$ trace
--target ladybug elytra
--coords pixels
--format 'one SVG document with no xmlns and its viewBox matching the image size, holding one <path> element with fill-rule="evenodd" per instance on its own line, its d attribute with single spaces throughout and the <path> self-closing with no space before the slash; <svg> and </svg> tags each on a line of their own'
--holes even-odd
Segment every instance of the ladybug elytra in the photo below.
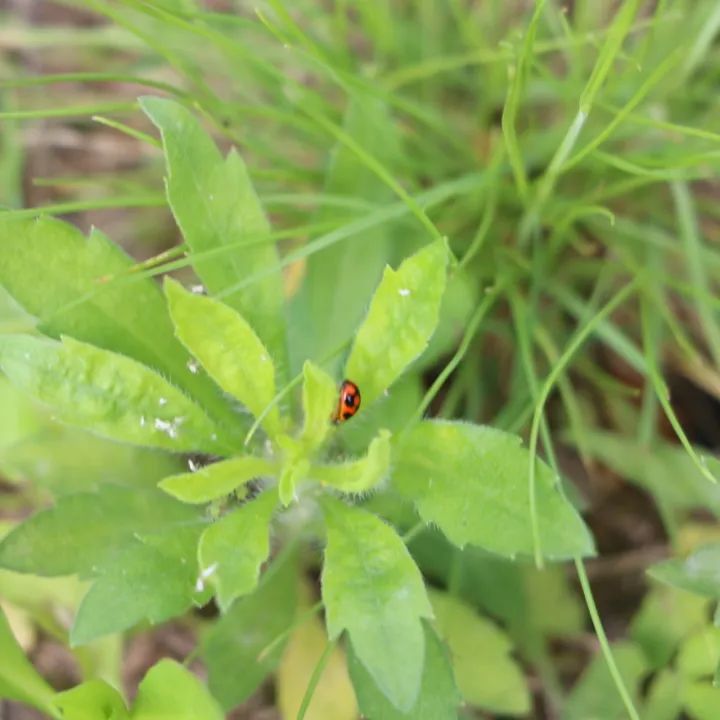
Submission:
<svg viewBox="0 0 720 720">
<path fill-rule="evenodd" d="M 358 386 L 353 382 L 347 379 L 342 382 L 338 403 L 333 419 L 334 423 L 341 423 L 353 417 L 359 409 L 361 401 L 361 395 Z"/>
</svg>

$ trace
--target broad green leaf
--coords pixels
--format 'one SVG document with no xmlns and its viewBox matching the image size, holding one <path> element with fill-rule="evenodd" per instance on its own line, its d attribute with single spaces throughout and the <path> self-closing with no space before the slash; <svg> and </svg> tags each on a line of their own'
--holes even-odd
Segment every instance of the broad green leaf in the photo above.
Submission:
<svg viewBox="0 0 720 720">
<path fill-rule="evenodd" d="M 0 337 L 0 367 L 15 384 L 51 408 L 60 420 L 113 439 L 135 444 L 153 446 L 175 451 L 201 450 L 212 453 L 225 453 L 226 448 L 217 435 L 217 429 L 202 409 L 157 373 L 129 358 L 66 338 L 62 343 L 26 335 L 6 335 Z"/>
<path fill-rule="evenodd" d="M 685 681 L 673 671 L 664 669 L 655 676 L 648 690 L 646 699 L 641 716 L 643 720 L 677 720 L 681 715 L 682 691 Z"/>
<path fill-rule="evenodd" d="M 457 422 L 425 421 L 415 426 L 399 441 L 393 461 L 392 486 L 405 498 L 415 503 L 419 513 L 426 522 L 437 524 L 452 543 L 460 547 L 469 542 L 487 550 L 513 558 L 518 554 L 531 555 L 533 551 L 528 480 L 529 454 L 517 437 L 488 427 Z M 593 553 L 593 543 L 589 532 L 571 504 L 562 496 L 557 480 L 547 466 L 538 459 L 535 493 L 542 554 L 549 559 L 563 559 Z"/>
<path fill-rule="evenodd" d="M 425 643 L 425 663 L 422 676 L 420 693 L 413 707 L 406 714 L 394 708 L 380 691 L 364 666 L 350 650 L 348 659 L 348 665 L 363 716 L 369 720 L 458 720 L 458 707 L 461 699 L 455 681 L 447 649 L 426 623 L 424 627 Z"/>
<path fill-rule="evenodd" d="M 433 592 L 430 596 L 436 619 L 435 623 L 439 635 L 448 645 L 453 664 L 454 675 L 459 689 L 466 702 L 501 715 L 523 715 L 530 711 L 530 696 L 525 678 L 517 664 L 510 656 L 512 644 L 505 634 L 491 622 L 477 615 L 471 607 L 445 593 Z"/>
<path fill-rule="evenodd" d="M 71 495 L 60 498 L 54 507 L 38 512 L 11 531 L 0 543 L 0 566 L 15 571 L 44 576 L 76 575 L 90 576 L 110 558 L 141 537 L 160 532 L 174 533 L 183 527 L 198 521 L 201 517 L 195 509 L 182 504 L 155 490 L 127 489 L 110 485 L 99 488 L 97 492 Z"/>
<path fill-rule="evenodd" d="M 284 720 L 296 720 L 297 715 L 313 672 L 328 643 L 327 633 L 321 621 L 315 615 L 304 619 L 291 636 L 283 654 L 276 676 L 277 705 Z M 348 675 L 345 654 L 337 645 L 332 651 L 316 686 L 305 715 L 305 720 L 356 720 L 358 712 L 354 691 Z"/>
<path fill-rule="evenodd" d="M 209 672 L 209 687 L 225 710 L 235 707 L 250 696 L 279 663 L 286 640 L 282 638 L 294 620 L 297 595 L 297 581 L 295 557 L 289 553 L 273 564 L 261 579 L 254 593 L 235 602 L 226 614 L 214 623 L 202 642 L 202 655 Z"/>
<path fill-rule="evenodd" d="M 652 668 L 661 668 L 667 665 L 684 638 L 707 624 L 708 600 L 669 586 L 659 585 L 650 590 L 645 596 L 639 610 L 633 618 L 630 629 L 630 636 L 643 650 L 648 662 Z"/>
<path fill-rule="evenodd" d="M 275 245 L 268 239 L 270 228 L 243 161 L 233 149 L 224 160 L 214 143 L 191 112 L 177 102 L 157 97 L 140 98 L 141 107 L 161 133 L 167 166 L 167 196 L 176 221 L 190 250 L 195 270 L 212 295 L 220 296 L 246 319 L 270 351 L 282 378 L 287 370 L 285 327 L 283 312 L 282 280 Z"/>
<path fill-rule="evenodd" d="M 690 717 L 694 720 L 716 720 L 720 715 L 720 691 L 708 681 L 697 681 L 683 686 L 682 690 L 683 704 L 687 710 Z"/>
<path fill-rule="evenodd" d="M 340 464 L 316 466 L 312 468 L 312 476 L 321 482 L 347 493 L 363 493 L 373 488 L 388 476 L 390 468 L 391 451 L 390 440 L 390 433 L 386 431 L 380 431 L 379 436 L 372 441 L 366 456 L 358 460 Z"/>
<path fill-rule="evenodd" d="M 422 249 L 404 261 L 397 270 L 386 268 L 382 280 L 373 297 L 366 317 L 358 331 L 346 367 L 345 377 L 356 383 L 361 390 L 363 404 L 370 405 L 398 378 L 408 365 L 424 351 L 437 325 L 439 310 L 446 283 L 446 271 L 449 255 L 446 241 L 439 240 Z"/>
<path fill-rule="evenodd" d="M 327 543 L 322 578 L 322 595 L 325 605 L 328 630 L 331 640 L 336 638 L 346 629 L 354 651 L 382 692 L 398 710 L 407 711 L 415 704 L 418 696 L 424 664 L 424 640 L 421 619 L 431 617 L 432 613 L 420 573 L 396 532 L 374 515 L 363 510 L 351 507 L 331 497 L 325 497 L 322 502 L 327 528 Z"/>
<path fill-rule="evenodd" d="M 720 542 L 703 546 L 684 559 L 672 559 L 658 563 L 647 570 L 650 576 L 662 582 L 697 594 L 720 599 Z"/>
<path fill-rule="evenodd" d="M 678 652 L 675 665 L 679 674 L 686 678 L 695 679 L 712 676 L 714 674 L 720 660 L 720 627 L 706 626 L 685 639 Z"/>
<path fill-rule="evenodd" d="M 602 653 L 598 652 L 569 695 L 561 716 L 562 720 L 587 720 L 591 718 L 602 718 L 602 720 L 626 720 L 627 712 L 610 673 Z M 633 643 L 616 643 L 611 648 L 618 669 L 631 696 L 637 696 L 638 688 L 646 669 L 645 661 L 641 651 Z"/>
<path fill-rule="evenodd" d="M 81 602 L 70 635 L 71 645 L 82 645 L 103 636 L 128 629 L 144 620 L 156 624 L 182 614 L 194 604 L 201 604 L 208 599 L 200 594 L 203 587 L 197 587 L 198 569 L 194 560 L 199 537 L 204 525 L 198 522 L 195 526 L 173 528 L 171 538 L 148 537 L 132 542 L 97 568 L 95 581 Z"/>
<path fill-rule="evenodd" d="M 70 224 L 48 217 L 24 220 L 5 215 L 0 219 L 0 282 L 27 311 L 38 318 L 42 332 L 56 338 L 66 335 L 109 351 L 121 353 L 156 370 L 206 408 L 215 420 L 231 426 L 244 423 L 232 410 L 215 385 L 203 373 L 193 373 L 188 363 L 190 356 L 175 338 L 165 302 L 160 290 L 152 279 L 128 275 L 134 261 L 96 229 L 87 238 Z"/>
<path fill-rule="evenodd" d="M 64 720 L 126 720 L 129 716 L 123 697 L 117 690 L 103 680 L 95 679 L 83 683 L 71 689 L 57 694 L 52 703 L 60 712 Z"/>
<path fill-rule="evenodd" d="M 221 612 L 226 612 L 235 599 L 252 591 L 257 585 L 261 564 L 268 558 L 270 522 L 278 501 L 277 492 L 270 490 L 227 514 L 206 529 L 200 539 L 198 553 L 201 577 L 205 579 L 215 588 Z"/>
<path fill-rule="evenodd" d="M 112 484 L 130 487 L 151 487 L 164 477 L 180 469 L 181 461 L 179 456 L 160 451 L 114 442 L 71 426 L 58 424 L 49 424 L 37 433 L 16 444 L 5 452 L 0 451 L 4 466 L 10 475 L 22 479 L 35 487 L 47 489 L 55 496 L 92 490 L 102 484 Z"/>
<path fill-rule="evenodd" d="M 51 706 L 54 691 L 35 669 L 26 657 L 15 639 L 3 612 L 0 607 L 0 656 L 2 660 L 0 664 L 0 698 L 15 700 L 31 705 L 49 714 L 53 717 L 58 717 L 57 713 L 52 711 Z"/>
<path fill-rule="evenodd" d="M 330 429 L 331 421 L 338 399 L 338 387 L 331 377 L 322 369 L 310 361 L 306 361 L 303 367 L 303 399 L 304 423 L 300 439 L 310 453 L 321 445 Z"/>
<path fill-rule="evenodd" d="M 249 323 L 229 306 L 211 298 L 186 291 L 177 281 L 167 278 L 164 287 L 177 337 L 202 365 L 219 386 L 246 406 L 255 417 L 259 417 L 275 397 L 275 371 L 272 357 Z M 263 426 L 272 437 L 280 432 L 280 419 L 277 407 L 273 406 L 263 420 Z"/>
<path fill-rule="evenodd" d="M 208 465 L 196 471 L 169 476 L 160 482 L 159 487 L 166 492 L 185 503 L 200 504 L 228 495 L 239 487 L 256 478 L 274 474 L 275 466 L 267 460 L 252 456 L 241 456 L 236 458 Z"/>
<path fill-rule="evenodd" d="M 289 329 L 301 361 L 304 357 L 329 358 L 343 341 L 349 341 L 367 309 L 367 303 L 391 258 L 390 225 L 383 223 L 343 242 L 333 244 L 307 258 L 303 285 L 291 304 L 292 323 Z M 350 98 L 343 122 L 344 131 L 364 150 L 386 162 L 395 155 L 398 144 L 397 135 L 385 104 L 373 96 L 358 93 L 357 87 Z M 347 145 L 339 142 L 332 152 L 326 178 L 324 193 L 328 195 L 343 196 L 353 200 L 382 204 L 393 200 L 392 193 Z M 347 209 L 340 212 L 331 206 L 323 206 L 313 221 L 322 222 L 336 220 L 340 223 L 347 218 Z M 328 366 L 333 373 L 338 369 L 339 358 L 336 353 Z"/>
<path fill-rule="evenodd" d="M 216 701 L 210 694 L 204 684 L 191 672 L 173 660 L 163 659 L 150 669 L 138 687 L 138 692 L 131 713 L 132 720 L 224 720 L 224 714 Z"/>
</svg>

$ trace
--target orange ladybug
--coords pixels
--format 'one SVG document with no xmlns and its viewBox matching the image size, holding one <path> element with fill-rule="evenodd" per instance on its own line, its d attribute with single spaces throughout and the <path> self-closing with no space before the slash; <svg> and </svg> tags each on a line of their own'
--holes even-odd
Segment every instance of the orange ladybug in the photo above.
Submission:
<svg viewBox="0 0 720 720">
<path fill-rule="evenodd" d="M 354 416 L 360 407 L 361 401 L 361 395 L 358 386 L 353 382 L 347 379 L 342 382 L 337 407 L 333 418 L 333 422 L 338 423 L 344 422 Z"/>
</svg>

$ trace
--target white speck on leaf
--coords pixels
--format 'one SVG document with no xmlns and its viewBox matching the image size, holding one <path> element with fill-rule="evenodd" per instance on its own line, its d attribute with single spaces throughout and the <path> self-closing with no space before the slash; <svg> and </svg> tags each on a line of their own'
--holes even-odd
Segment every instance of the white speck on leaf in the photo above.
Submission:
<svg viewBox="0 0 720 720">
<path fill-rule="evenodd" d="M 141 416 L 140 419 L 139 423 L 141 427 L 145 427 L 146 423 L 146 419 L 145 416 Z"/>
<path fill-rule="evenodd" d="M 197 374 L 199 371 L 199 366 L 198 362 L 194 359 L 189 359 L 186 365 L 189 371 L 193 374 Z"/>
<path fill-rule="evenodd" d="M 410 289 L 406 288 L 400 288 L 398 292 L 400 296 L 405 297 L 409 296 L 411 292 Z"/>
<path fill-rule="evenodd" d="M 189 287 L 192 294 L 202 295 L 206 292 L 204 285 L 200 284 L 196 284 Z"/>
<path fill-rule="evenodd" d="M 195 588 L 196 592 L 202 592 L 205 587 L 205 582 L 209 577 L 215 573 L 218 567 L 218 563 L 217 562 L 202 570 L 196 581 Z"/>
<path fill-rule="evenodd" d="M 167 421 L 157 417 L 154 421 L 154 428 L 167 434 L 170 438 L 174 439 L 178 437 L 178 430 L 185 418 L 179 417 L 181 418 L 175 418 L 171 421 Z"/>
<path fill-rule="evenodd" d="M 199 468 L 198 464 L 194 462 L 192 458 L 188 458 L 187 464 L 190 471 L 192 472 L 196 472 Z"/>
<path fill-rule="evenodd" d="M 161 397 L 158 399 L 158 403 L 161 407 L 162 406 L 166 405 L 168 401 L 167 398 Z"/>
</svg>

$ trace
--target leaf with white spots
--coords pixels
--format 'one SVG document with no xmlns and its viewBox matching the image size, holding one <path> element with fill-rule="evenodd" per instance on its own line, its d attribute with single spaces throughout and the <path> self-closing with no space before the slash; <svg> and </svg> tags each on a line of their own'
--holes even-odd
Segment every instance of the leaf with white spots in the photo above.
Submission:
<svg viewBox="0 0 720 720">
<path fill-rule="evenodd" d="M 437 325 L 440 307 L 445 289 L 449 251 L 445 240 L 438 240 L 422 249 L 404 261 L 397 270 L 386 268 L 382 280 L 373 297 L 366 317 L 358 330 L 346 367 L 345 377 L 357 384 L 361 391 L 364 405 L 368 405 L 378 398 L 425 349 Z"/>
<path fill-rule="evenodd" d="M 287 368 L 286 336 L 281 273 L 276 245 L 269 239 L 270 227 L 243 160 L 234 149 L 223 159 L 211 136 L 204 130 L 197 117 L 187 108 L 174 100 L 158 97 L 142 97 L 140 101 L 141 108 L 161 133 L 167 168 L 166 194 L 176 221 L 190 250 L 189 257 L 197 274 L 212 295 L 219 295 L 246 319 L 271 353 L 282 376 Z"/>
<path fill-rule="evenodd" d="M 269 525 L 278 501 L 277 492 L 269 490 L 226 515 L 206 529 L 200 539 L 198 550 L 201 578 L 215 588 L 221 611 L 225 612 L 237 597 L 250 593 L 257 585 L 261 565 L 267 558 L 269 551 Z"/>
<path fill-rule="evenodd" d="M 249 323 L 232 308 L 214 299 L 186 291 L 178 282 L 167 278 L 165 282 L 165 292 L 177 336 L 220 387 L 243 403 L 255 417 L 259 417 L 271 403 L 275 395 L 275 369 L 268 351 Z M 271 436 L 277 435 L 281 428 L 278 408 L 274 405 L 265 416 L 262 424 Z"/>
<path fill-rule="evenodd" d="M 67 338 L 62 343 L 27 335 L 5 335 L 0 338 L 0 367 L 14 384 L 49 407 L 61 421 L 84 428 L 99 435 L 124 442 L 184 452 L 192 451 L 225 454 L 228 448 L 218 436 L 219 431 L 201 408 L 156 372 L 127 357 Z"/>
</svg>

